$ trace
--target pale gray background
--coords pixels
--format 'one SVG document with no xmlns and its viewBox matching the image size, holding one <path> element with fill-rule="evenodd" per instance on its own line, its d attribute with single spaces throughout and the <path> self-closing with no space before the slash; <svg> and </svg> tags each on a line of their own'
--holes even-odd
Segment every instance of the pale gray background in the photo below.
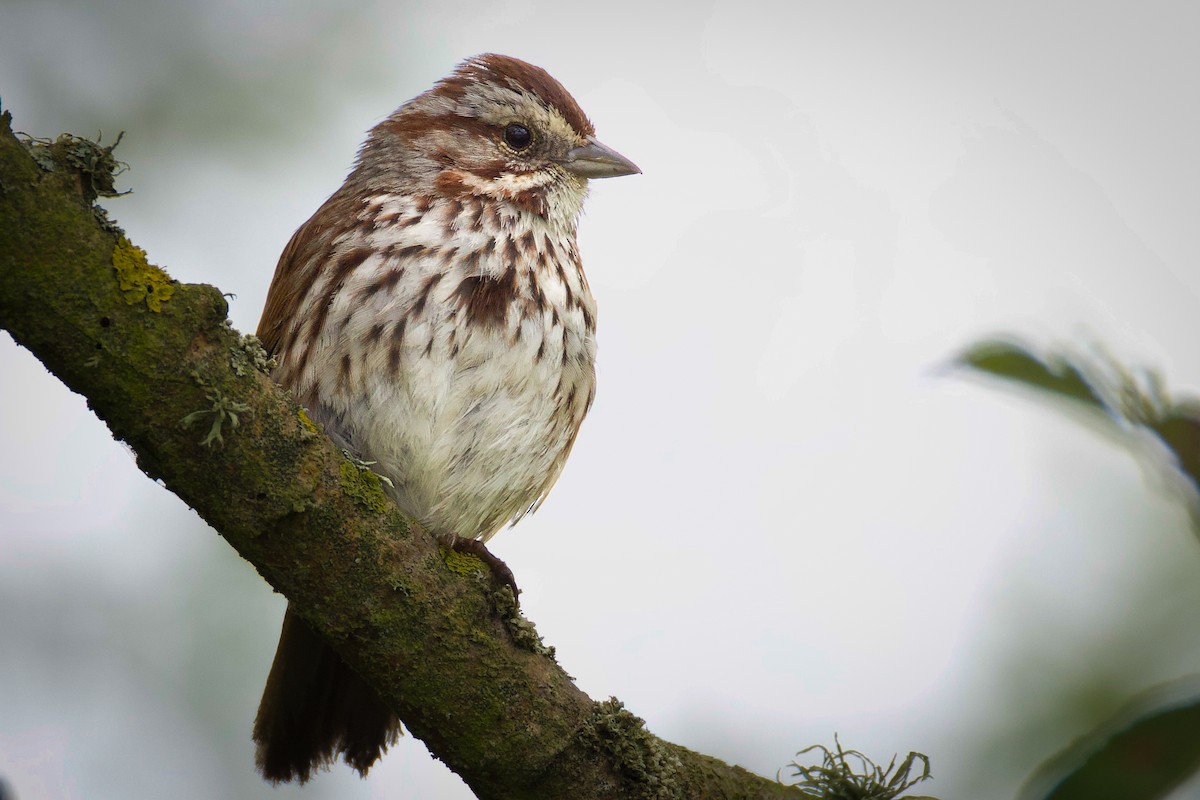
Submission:
<svg viewBox="0 0 1200 800">
<path fill-rule="evenodd" d="M 134 166 L 121 182 L 135 193 L 104 205 L 172 276 L 237 293 L 230 312 L 239 330 L 254 329 L 277 255 L 291 233 L 341 181 L 365 129 L 475 52 L 503 51 L 546 67 L 576 95 L 606 141 L 642 165 L 644 176 L 596 183 L 581 227 L 581 248 L 601 310 L 600 393 L 563 477 L 542 512 L 493 541 L 524 586 L 524 608 L 592 697 L 619 696 L 661 736 L 772 776 L 803 746 L 833 738 L 880 758 L 918 748 L 932 757 L 941 798 L 1009 799 L 1035 766 L 1138 690 L 1193 671 L 1200 655 L 1200 550 L 1178 505 L 1151 487 L 1130 455 L 1028 398 L 944 372 L 944 363 L 976 337 L 1007 330 L 1041 341 L 1105 342 L 1121 359 L 1162 368 L 1176 388 L 1200 388 L 1200 283 L 1197 5 L 1185 3 L 625 3 L 153 2 L 6 2 L 0 6 L 0 94 L 20 131 L 128 134 L 118 153 Z M 363 783 L 341 766 L 303 790 L 266 788 L 252 772 L 251 724 L 284 602 L 179 500 L 144 477 L 103 426 L 26 352 L 0 337 L 0 774 L 20 798 L 469 797 L 463 785 L 408 738 Z"/>
</svg>

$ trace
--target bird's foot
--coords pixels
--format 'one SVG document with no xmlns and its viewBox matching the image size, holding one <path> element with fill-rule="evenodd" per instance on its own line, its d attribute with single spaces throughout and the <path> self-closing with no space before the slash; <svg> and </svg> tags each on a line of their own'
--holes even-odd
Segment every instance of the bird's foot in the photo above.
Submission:
<svg viewBox="0 0 1200 800">
<path fill-rule="evenodd" d="M 507 586 L 511 589 L 514 599 L 519 603 L 519 590 L 512 572 L 505 562 L 490 552 L 481 540 L 455 536 L 453 540 L 448 543 L 451 548 L 457 552 L 471 555 L 477 557 L 488 566 L 495 581 L 501 585 Z"/>
</svg>

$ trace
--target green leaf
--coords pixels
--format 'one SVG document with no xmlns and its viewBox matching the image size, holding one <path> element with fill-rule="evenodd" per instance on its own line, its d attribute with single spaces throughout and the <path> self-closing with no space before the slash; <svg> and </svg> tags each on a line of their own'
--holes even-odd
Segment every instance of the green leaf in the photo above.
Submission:
<svg viewBox="0 0 1200 800">
<path fill-rule="evenodd" d="M 1200 492 L 1200 406 L 1193 403 L 1181 403 L 1173 408 L 1160 420 L 1151 425 L 1152 429 L 1176 457 L 1180 470 L 1189 478 L 1195 488 Z"/>
<path fill-rule="evenodd" d="M 958 363 L 986 373 L 1041 390 L 1043 394 L 1068 399 L 1083 407 L 1103 413 L 1103 431 L 1117 434 L 1118 440 L 1142 456 L 1150 455 L 1135 434 L 1140 431 L 1152 433 L 1171 454 L 1172 467 L 1184 480 L 1167 484 L 1190 513 L 1196 531 L 1200 535 L 1200 401 L 1188 398 L 1178 402 L 1171 400 L 1160 375 L 1151 370 L 1126 368 L 1100 349 L 1087 356 L 1055 353 L 1043 358 L 1035 355 L 1027 348 L 1010 340 L 985 340 L 974 345 L 958 358 Z"/>
<path fill-rule="evenodd" d="M 1165 797 L 1200 769 L 1200 697 L 1192 697 L 1180 704 L 1138 713 L 1139 704 L 1075 743 L 1043 766 L 1022 792 L 1023 800 L 1150 800 Z"/>
<path fill-rule="evenodd" d="M 1009 341 L 992 340 L 977 343 L 959 357 L 960 363 L 981 371 L 1070 399 L 1090 404 L 1101 410 L 1107 411 L 1107 406 L 1076 366 L 1060 358 L 1055 358 L 1045 361 L 1035 356 L 1024 347 Z"/>
</svg>

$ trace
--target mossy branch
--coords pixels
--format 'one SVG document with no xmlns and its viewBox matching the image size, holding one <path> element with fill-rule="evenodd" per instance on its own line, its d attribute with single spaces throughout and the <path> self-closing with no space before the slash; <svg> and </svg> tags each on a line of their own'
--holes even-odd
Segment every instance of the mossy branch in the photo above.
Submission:
<svg viewBox="0 0 1200 800">
<path fill-rule="evenodd" d="M 100 187 L 111 189 L 112 151 L 73 137 L 30 144 L 14 138 L 7 112 L 0 121 L 0 325 L 71 389 L 81 394 L 114 434 L 136 451 L 139 467 L 186 501 L 276 588 L 390 703 L 413 734 L 466 781 L 479 798 L 795 798 L 799 791 L 650 736 L 639 719 L 612 702 L 596 703 L 578 689 L 532 632 L 532 626 L 496 600 L 485 581 L 449 566 L 435 541 L 381 498 L 379 487 L 314 427 L 301 408 L 266 376 L 261 352 L 228 325 L 224 296 L 214 286 L 175 284 L 91 205 Z"/>
</svg>

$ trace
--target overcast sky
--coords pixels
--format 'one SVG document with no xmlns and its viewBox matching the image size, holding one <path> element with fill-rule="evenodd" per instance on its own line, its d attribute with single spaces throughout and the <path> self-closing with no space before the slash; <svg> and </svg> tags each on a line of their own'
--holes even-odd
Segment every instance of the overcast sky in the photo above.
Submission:
<svg viewBox="0 0 1200 800">
<path fill-rule="evenodd" d="M 1124 362 L 1158 368 L 1178 391 L 1200 392 L 1199 75 L 1198 10 L 1185 3 L 637 3 L 297 3 L 7 2 L 0 4 L 0 95 L 17 128 L 39 136 L 125 132 L 126 196 L 104 205 L 172 276 L 235 293 L 230 315 L 239 330 L 254 330 L 277 256 L 293 230 L 340 184 L 366 129 L 475 52 L 504 52 L 544 66 L 573 92 L 606 142 L 639 164 L 645 175 L 595 183 L 581 226 L 581 253 L 600 308 L 599 394 L 562 478 L 539 514 L 492 540 L 523 586 L 523 607 L 567 669 L 593 698 L 620 697 L 657 735 L 772 776 L 802 747 L 834 737 L 881 760 L 918 749 L 933 758 L 937 797 L 1010 798 L 1036 766 L 1136 691 L 1192 672 L 1200 652 L 1200 549 L 1179 506 L 1149 485 L 1135 458 L 1054 408 L 946 370 L 947 361 L 976 339 L 1005 331 L 1037 344 L 1102 345 Z M 285 603 L 181 502 L 146 478 L 85 406 L 3 335 L 0 365 L 0 774 L 20 798 L 233 797 L 470 798 L 468 790 L 412 739 L 402 740 L 364 783 L 342 766 L 303 789 L 270 790 L 253 774 L 250 729 Z"/>
</svg>

